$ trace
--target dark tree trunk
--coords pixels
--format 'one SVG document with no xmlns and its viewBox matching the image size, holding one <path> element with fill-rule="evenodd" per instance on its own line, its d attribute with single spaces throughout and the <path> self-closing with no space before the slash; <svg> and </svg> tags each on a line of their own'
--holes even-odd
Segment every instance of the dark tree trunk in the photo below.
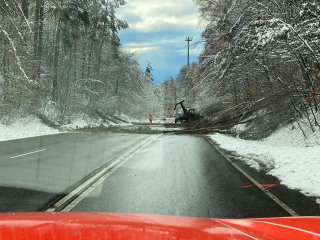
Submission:
<svg viewBox="0 0 320 240">
<path fill-rule="evenodd" d="M 37 0 L 36 3 L 35 15 L 34 32 L 34 60 L 37 60 L 38 58 L 38 45 L 39 29 L 39 25 L 40 9 L 40 1 L 42 0 Z"/>
<path fill-rule="evenodd" d="M 53 82 L 52 97 L 52 101 L 55 102 L 57 101 L 58 83 L 58 70 L 59 52 L 60 35 L 61 29 L 61 17 L 60 15 L 58 22 L 56 37 L 55 43 L 55 47 L 54 64 L 54 73 Z M 63 0 L 61 0 L 61 7 L 63 7 Z"/>
<path fill-rule="evenodd" d="M 22 0 L 21 3 L 21 7 L 24 14 L 27 19 L 29 16 L 29 0 Z"/>
<path fill-rule="evenodd" d="M 39 17 L 40 21 L 39 28 L 39 33 L 38 50 L 38 60 L 42 61 L 43 44 L 43 37 L 44 21 L 44 0 L 40 0 L 40 8 Z"/>
</svg>

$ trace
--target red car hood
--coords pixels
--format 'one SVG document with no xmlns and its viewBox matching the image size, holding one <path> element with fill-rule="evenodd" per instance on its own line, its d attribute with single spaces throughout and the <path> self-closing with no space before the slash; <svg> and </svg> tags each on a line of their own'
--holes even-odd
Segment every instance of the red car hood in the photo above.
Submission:
<svg viewBox="0 0 320 240">
<path fill-rule="evenodd" d="M 283 239 L 287 240 L 300 239 L 320 239 L 320 217 L 278 218 L 229 220 L 196 218 L 186 217 L 133 214 L 107 213 L 10 213 L 8 214 L 0 214 L 0 239 L 9 239 L 52 240 L 65 239 L 69 240 L 82 239 L 90 240 L 121 239 Z"/>
</svg>

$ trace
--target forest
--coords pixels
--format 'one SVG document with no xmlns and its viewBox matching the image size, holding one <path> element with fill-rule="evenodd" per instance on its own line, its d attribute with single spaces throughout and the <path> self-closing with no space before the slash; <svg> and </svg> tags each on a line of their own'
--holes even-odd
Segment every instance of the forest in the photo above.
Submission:
<svg viewBox="0 0 320 240">
<path fill-rule="evenodd" d="M 250 125 L 251 131 L 262 135 L 270 133 L 281 125 L 297 122 L 303 133 L 302 125 L 316 132 L 320 127 L 319 109 L 320 99 L 320 2 L 311 0 L 194 0 L 199 10 L 199 22 L 205 26 L 202 35 L 203 50 L 196 63 L 181 67 L 179 74 L 158 86 L 152 83 L 152 63 L 146 63 L 146 69 L 142 72 L 137 56 L 122 50 L 118 32 L 129 27 L 127 22 L 116 17 L 116 10 L 125 4 L 125 0 L 0 0 L 0 121 L 6 123 L 29 114 L 52 119 L 63 118 L 81 113 L 91 116 L 98 112 L 108 115 L 127 115 L 133 117 L 144 117 L 150 114 L 157 116 L 174 116 L 174 102 L 185 100 L 187 106 L 194 108 L 204 116 L 200 125 L 204 127 L 227 124 L 233 124 L 251 118 L 258 119 Z"/>
<path fill-rule="evenodd" d="M 206 26 L 202 34 L 204 48 L 199 57 L 198 63 L 194 63 L 188 68 L 184 65 L 176 79 L 176 93 L 179 99 L 186 99 L 189 106 L 195 107 L 204 114 L 203 125 L 208 126 L 230 123 L 230 124 L 245 120 L 249 117 L 259 119 L 250 125 L 252 132 L 269 133 L 276 129 L 281 125 L 297 122 L 299 127 L 306 126 L 313 131 L 319 131 L 320 83 L 320 2 L 311 0 L 272 0 L 268 1 L 258 0 L 193 0 L 199 8 L 200 22 Z"/>
<path fill-rule="evenodd" d="M 98 111 L 107 115 L 129 115 L 135 117 L 146 115 L 156 109 L 160 109 L 159 104 L 160 93 L 158 88 L 152 84 L 151 63 L 147 65 L 145 73 L 140 70 L 140 65 L 136 56 L 122 50 L 118 32 L 129 27 L 125 20 L 118 19 L 115 14 L 117 9 L 126 3 L 122 0 L 0 0 L 0 120 L 4 123 L 9 123 L 15 119 L 30 114 L 51 119 L 63 119 L 76 114 L 86 114 L 91 117 Z"/>
</svg>

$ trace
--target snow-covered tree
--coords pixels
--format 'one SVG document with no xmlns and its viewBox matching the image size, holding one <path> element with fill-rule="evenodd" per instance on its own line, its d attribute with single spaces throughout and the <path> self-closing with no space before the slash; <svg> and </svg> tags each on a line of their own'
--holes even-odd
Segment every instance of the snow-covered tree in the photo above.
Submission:
<svg viewBox="0 0 320 240">
<path fill-rule="evenodd" d="M 152 79 L 152 64 L 148 62 L 149 75 L 147 76 L 141 71 L 138 61 L 134 55 L 122 51 L 118 31 L 128 27 L 127 22 L 116 17 L 116 10 L 125 4 L 125 0 L 88 0 L 84 1 L 72 0 L 20 0 L 16 1 L 2 0 L 0 6 L 0 118 L 12 114 L 20 115 L 24 112 L 38 114 L 44 114 L 51 108 L 60 115 L 70 115 L 74 113 L 84 112 L 90 115 L 96 110 L 109 114 L 131 114 L 136 116 L 143 115 L 148 107 L 156 109 L 156 94 L 150 83 Z"/>
<path fill-rule="evenodd" d="M 228 0 L 222 1 L 196 0 L 203 20 L 208 24 L 202 35 L 206 42 L 203 53 L 199 57 L 199 65 L 200 81 L 195 87 L 199 93 L 201 106 L 212 112 L 237 106 L 248 109 L 264 104 L 269 106 L 270 111 L 277 111 L 279 118 L 287 119 L 298 118 L 306 115 L 310 122 L 318 124 L 315 115 L 318 110 L 317 94 L 312 95 L 308 101 L 308 97 L 320 84 L 319 57 L 320 53 L 319 42 L 319 3 L 315 1 L 292 1 L 274 0 L 270 1 L 248 0 Z"/>
</svg>

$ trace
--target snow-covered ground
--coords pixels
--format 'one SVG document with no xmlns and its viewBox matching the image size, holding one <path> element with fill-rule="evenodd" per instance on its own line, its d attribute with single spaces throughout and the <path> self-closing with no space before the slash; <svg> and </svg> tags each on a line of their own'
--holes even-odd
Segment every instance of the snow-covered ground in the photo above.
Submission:
<svg viewBox="0 0 320 240">
<path fill-rule="evenodd" d="M 110 124 L 105 124 L 102 119 L 98 118 L 97 119 L 91 118 L 86 115 L 81 115 L 83 116 L 76 116 L 71 119 L 69 124 L 62 125 L 61 128 L 62 129 L 75 129 L 89 127 L 97 127 L 101 125 L 106 126 L 106 127 Z"/>
<path fill-rule="evenodd" d="M 111 126 L 116 126 L 127 127 L 134 126 L 131 124 L 135 122 L 144 123 L 149 123 L 148 116 L 144 119 L 140 119 L 132 118 L 128 116 L 124 115 L 118 116 L 122 119 L 128 122 L 129 123 L 123 123 L 119 122 L 118 124 L 111 122 L 104 123 L 102 119 L 100 118 L 94 118 L 87 116 L 89 115 L 82 114 L 80 115 L 75 115 L 69 118 L 70 123 L 69 124 L 65 124 L 60 127 L 63 129 L 74 129 L 88 127 L 96 127 L 101 126 L 101 125 L 106 127 Z M 155 123 L 174 123 L 174 118 L 169 118 L 164 121 L 164 120 L 158 118 L 154 118 L 152 122 Z M 158 130 L 157 127 L 153 126 L 148 126 L 154 130 Z"/>
<path fill-rule="evenodd" d="M 39 118 L 33 116 L 29 116 L 21 119 L 17 119 L 11 123 L 6 125 L 0 122 L 0 141 L 3 141 L 16 139 L 32 137 L 46 135 L 56 134 L 60 133 L 59 130 L 49 127 L 43 123 Z M 90 117 L 87 115 L 83 114 L 81 115 L 76 115 L 69 118 L 70 123 L 60 126 L 60 129 L 65 130 L 82 128 L 89 127 L 97 127 L 103 125 L 104 127 L 113 126 L 118 126 L 124 128 L 131 129 L 139 126 L 135 126 L 130 122 L 143 122 L 148 123 L 148 119 L 142 120 L 133 119 L 127 116 L 120 116 L 120 118 L 124 119 L 130 123 L 126 123 L 116 124 L 111 122 L 107 123 L 103 123 L 103 119 Z M 159 130 L 157 131 L 167 130 L 165 127 L 159 126 L 150 126 L 151 130 Z M 164 120 L 156 119 L 152 122 L 157 123 L 164 123 Z M 166 123 L 174 122 L 174 119 L 168 119 Z"/>
<path fill-rule="evenodd" d="M 0 141 L 10 140 L 15 139 L 32 137 L 46 135 L 57 134 L 60 132 L 57 130 L 49 127 L 41 122 L 41 120 L 35 117 L 33 117 L 29 116 L 29 117 L 14 121 L 14 122 L 8 125 L 7 125 L 0 123 Z"/>
<path fill-rule="evenodd" d="M 220 134 L 209 135 L 211 139 L 218 143 L 221 148 L 235 152 L 237 158 L 245 162 L 252 167 L 259 171 L 262 169 L 267 170 L 268 174 L 275 176 L 285 185 L 292 189 L 297 189 L 307 196 L 319 197 L 318 202 L 320 205 L 320 131 L 313 132 L 305 127 L 304 131 L 308 137 L 306 140 L 296 124 L 290 126 L 284 127 L 262 141 L 251 141 L 239 139 Z"/>
</svg>

